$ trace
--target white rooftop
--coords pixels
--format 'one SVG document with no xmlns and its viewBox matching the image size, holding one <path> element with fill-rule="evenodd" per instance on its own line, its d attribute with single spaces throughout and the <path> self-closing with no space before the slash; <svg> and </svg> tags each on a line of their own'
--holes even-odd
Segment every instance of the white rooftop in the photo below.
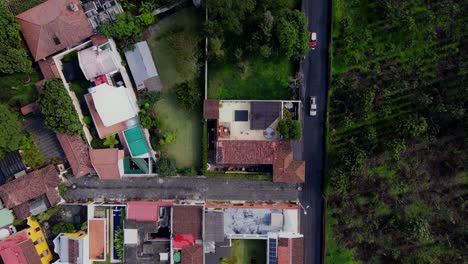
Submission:
<svg viewBox="0 0 468 264">
<path fill-rule="evenodd" d="M 119 69 L 120 63 L 116 58 L 117 57 L 113 54 L 114 52 L 111 48 L 103 49 L 102 49 L 95 46 L 82 50 L 78 52 L 79 65 L 85 76 L 87 80 L 91 80 L 101 75 L 110 73 L 115 72 Z"/>
<path fill-rule="evenodd" d="M 159 76 L 155 65 L 148 45 L 146 41 L 142 41 L 135 44 L 133 50 L 127 51 L 125 52 L 125 56 L 138 90 L 145 88 L 144 81 L 152 77 Z"/>
<path fill-rule="evenodd" d="M 138 230 L 136 229 L 124 229 L 124 244 L 137 244 L 138 242 Z"/>
<path fill-rule="evenodd" d="M 105 83 L 95 87 L 91 89 L 91 93 L 94 103 L 96 109 L 105 127 L 106 126 L 111 126 L 120 122 L 122 122 L 132 118 L 136 116 L 138 112 L 135 107 L 131 102 L 130 98 L 129 89 L 122 87 L 114 87 Z"/>
</svg>

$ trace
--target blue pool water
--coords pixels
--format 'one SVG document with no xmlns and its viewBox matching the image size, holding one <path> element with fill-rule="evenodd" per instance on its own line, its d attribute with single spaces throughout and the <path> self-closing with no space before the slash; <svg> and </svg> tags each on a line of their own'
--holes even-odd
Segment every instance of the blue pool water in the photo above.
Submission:
<svg viewBox="0 0 468 264">
<path fill-rule="evenodd" d="M 115 233 L 120 227 L 121 222 L 120 219 L 121 215 L 121 211 L 119 210 L 113 210 L 113 233 L 114 237 L 113 242 L 114 240 L 113 246 L 114 250 L 114 259 L 118 259 L 118 255 L 116 250 L 115 241 Z"/>
</svg>

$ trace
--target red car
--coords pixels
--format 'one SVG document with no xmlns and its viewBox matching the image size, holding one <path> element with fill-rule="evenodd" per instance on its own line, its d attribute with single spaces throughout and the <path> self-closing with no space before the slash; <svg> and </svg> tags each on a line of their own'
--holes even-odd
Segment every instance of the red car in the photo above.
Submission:
<svg viewBox="0 0 468 264">
<path fill-rule="evenodd" d="M 317 45 L 317 33 L 315 32 L 311 32 L 310 35 L 310 39 L 309 43 L 311 48 L 314 49 L 315 49 L 315 48 Z"/>
</svg>

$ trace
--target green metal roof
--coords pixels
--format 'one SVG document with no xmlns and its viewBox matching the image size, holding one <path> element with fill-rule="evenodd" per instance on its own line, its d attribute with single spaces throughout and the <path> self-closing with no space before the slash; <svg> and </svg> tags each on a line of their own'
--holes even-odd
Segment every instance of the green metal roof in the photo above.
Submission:
<svg viewBox="0 0 468 264">
<path fill-rule="evenodd" d="M 136 157 L 144 154 L 149 153 L 149 148 L 144 138 L 144 136 L 142 130 L 140 126 L 136 126 L 125 131 L 124 132 L 125 137 L 131 153 L 132 157 Z"/>
<path fill-rule="evenodd" d="M 14 220 L 14 217 L 11 211 L 12 210 L 10 210 L 6 208 L 2 208 L 4 209 L 0 209 L 0 228 L 8 225 L 12 224 Z"/>
</svg>

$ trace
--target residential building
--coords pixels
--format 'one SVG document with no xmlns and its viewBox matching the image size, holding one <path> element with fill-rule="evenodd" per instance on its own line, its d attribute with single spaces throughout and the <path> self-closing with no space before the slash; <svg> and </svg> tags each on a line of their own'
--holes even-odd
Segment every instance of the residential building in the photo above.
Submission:
<svg viewBox="0 0 468 264">
<path fill-rule="evenodd" d="M 172 209 L 172 256 L 177 263 L 180 262 L 186 264 L 203 264 L 203 242 L 202 238 L 203 232 L 203 226 L 202 222 L 203 214 L 203 206 L 197 205 L 174 205 Z"/>
<path fill-rule="evenodd" d="M 57 133 L 57 138 L 65 154 L 67 160 L 75 177 L 81 177 L 87 175 L 92 171 L 92 167 L 89 154 L 88 145 L 84 141 L 80 135 L 71 135 L 63 133 Z"/>
<path fill-rule="evenodd" d="M 58 193 L 57 188 L 61 182 L 57 172 L 53 165 L 46 166 L 48 167 L 33 171 L 27 174 L 0 186 L 0 199 L 4 206 L 13 210 L 15 217 L 22 221 L 31 215 L 36 215 L 50 207 L 59 203 L 61 199 Z"/>
<path fill-rule="evenodd" d="M 93 30 L 84 13 L 79 0 L 71 0 L 67 1 L 59 0 L 49 0 L 15 16 L 21 27 L 21 31 L 35 61 L 42 60 L 65 49 L 72 47 L 93 35 Z"/>
<path fill-rule="evenodd" d="M 151 52 L 148 45 L 146 41 L 142 41 L 135 44 L 133 50 L 126 51 L 125 54 L 126 59 L 136 85 L 137 90 L 141 90 L 146 89 L 150 91 L 162 91 L 163 87 L 155 65 L 152 56 Z"/>
<path fill-rule="evenodd" d="M 3 264 L 47 264 L 51 262 L 53 258 L 44 234 L 37 221 L 28 218 L 28 222 L 29 228 L 20 231 L 0 241 L 0 256 Z"/>
<path fill-rule="evenodd" d="M 124 151 L 116 148 L 112 148 L 110 149 L 90 149 L 89 152 L 92 164 L 99 177 L 104 180 L 115 180 L 120 179 L 124 172 Z"/>
<path fill-rule="evenodd" d="M 0 185 L 2 185 L 16 176 L 24 175 L 26 170 L 26 166 L 24 164 L 21 156 L 18 150 L 13 152 L 7 153 L 0 161 Z"/>
<path fill-rule="evenodd" d="M 107 23 L 112 22 L 116 20 L 116 15 L 123 12 L 123 10 L 119 3 L 115 0 L 82 0 L 81 2 L 87 18 L 94 29 L 98 28 L 102 23 Z"/>
<path fill-rule="evenodd" d="M 277 130 L 278 122 L 284 115 L 293 116 L 299 121 L 301 116 L 301 101 L 261 101 L 205 100 L 204 107 L 204 116 L 208 121 L 210 130 L 209 155 L 210 163 L 216 168 L 229 168 L 231 172 L 250 173 L 261 171 L 266 171 L 272 174 L 274 182 L 304 182 L 305 176 L 305 162 L 301 160 L 302 150 L 294 151 L 294 146 L 292 142 L 284 140 Z"/>
<path fill-rule="evenodd" d="M 16 228 L 13 226 L 14 218 L 12 211 L 12 210 L 6 208 L 2 208 L 1 210 L 0 208 L 0 240 L 2 240 L 8 237 L 12 234 L 16 232 Z"/>
<path fill-rule="evenodd" d="M 85 264 L 89 263 L 89 248 L 86 246 L 89 244 L 88 237 L 86 233 L 82 231 L 71 233 L 60 233 L 53 241 L 55 254 L 56 252 L 59 257 L 60 258 L 53 263 L 58 264 L 64 263 L 65 264 L 71 263 L 76 264 Z"/>
<path fill-rule="evenodd" d="M 277 264 L 275 263 L 288 264 L 303 263 L 303 236 L 299 231 L 300 215 L 298 205 L 280 203 L 274 204 L 263 203 L 259 204 L 251 203 L 206 203 L 204 211 L 204 242 L 205 264 L 217 264 L 220 258 L 229 258 L 231 255 L 232 240 L 247 240 L 252 239 L 265 241 L 265 253 L 268 264 Z"/>
</svg>

